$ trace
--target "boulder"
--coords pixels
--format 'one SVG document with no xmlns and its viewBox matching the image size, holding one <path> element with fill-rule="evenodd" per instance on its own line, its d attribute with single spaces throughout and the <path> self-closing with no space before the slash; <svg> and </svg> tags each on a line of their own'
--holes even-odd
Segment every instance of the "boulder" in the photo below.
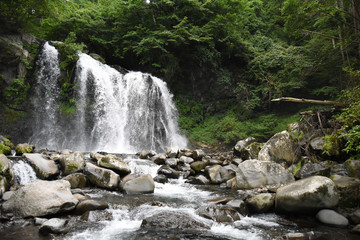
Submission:
<svg viewBox="0 0 360 240">
<path fill-rule="evenodd" d="M 206 185 L 210 184 L 209 178 L 208 180 L 205 176 L 201 175 L 198 175 L 194 177 L 189 177 L 189 179 L 185 182 L 188 183 L 196 185 Z"/>
<path fill-rule="evenodd" d="M 93 160 L 97 161 L 101 160 L 102 156 L 103 157 L 105 156 L 97 152 L 90 152 L 90 158 Z"/>
<path fill-rule="evenodd" d="M 87 183 L 87 177 L 82 173 L 76 173 L 69 175 L 64 178 L 64 180 L 66 180 L 70 182 L 71 188 L 72 189 L 78 188 L 82 188 L 86 187 Z"/>
<path fill-rule="evenodd" d="M 238 165 L 238 169 L 236 173 L 236 184 L 237 188 L 242 189 L 249 189 L 261 187 L 265 186 L 269 186 L 269 185 L 278 187 L 283 184 L 287 184 L 295 181 L 294 176 L 279 164 L 274 162 L 254 160 L 247 160 Z"/>
<path fill-rule="evenodd" d="M 51 218 L 43 223 L 39 228 L 39 233 L 43 235 L 47 235 L 51 233 L 58 234 L 64 234 L 68 232 L 69 232 L 70 228 L 68 225 L 68 223 L 69 221 L 65 219 L 55 218 Z"/>
<path fill-rule="evenodd" d="M 193 159 L 196 160 L 201 160 L 205 155 L 204 151 L 200 149 L 195 149 L 197 150 L 193 150 L 192 155 Z"/>
<path fill-rule="evenodd" d="M 326 166 L 326 164 L 318 163 L 312 163 L 311 162 L 304 164 L 300 169 L 300 170 L 296 172 L 295 177 L 299 179 L 306 178 L 306 177 L 318 175 L 323 176 L 329 177 L 331 172 L 331 166 Z"/>
<path fill-rule="evenodd" d="M 272 194 L 268 193 L 263 193 L 254 196 L 247 200 L 246 202 L 249 209 L 252 213 L 264 213 L 266 212 L 273 207 L 274 203 L 274 197 Z"/>
<path fill-rule="evenodd" d="M 360 160 L 348 160 L 346 161 L 345 161 L 344 165 L 346 168 L 348 172 L 350 178 L 351 177 L 360 178 Z"/>
<path fill-rule="evenodd" d="M 153 158 L 152 156 L 150 160 L 154 162 L 156 164 L 161 165 L 165 164 L 166 157 L 165 154 L 157 154 L 153 156 Z"/>
<path fill-rule="evenodd" d="M 316 214 L 316 218 L 321 222 L 325 224 L 326 224 L 339 227 L 345 227 L 349 225 L 349 223 L 348 219 L 343 216 L 335 211 L 334 210 L 324 209 L 322 210 L 321 210 Z"/>
<path fill-rule="evenodd" d="M 168 147 L 166 153 L 166 157 L 169 158 L 177 158 L 179 152 L 179 148 L 178 147 L 170 146 L 172 147 Z"/>
<path fill-rule="evenodd" d="M 117 173 L 121 176 L 125 176 L 131 172 L 130 168 L 128 166 L 124 161 L 124 160 L 120 158 L 110 154 L 107 155 L 102 157 L 101 158 L 101 159 L 97 161 L 97 165 L 101 167 L 107 168 L 112 170 Z"/>
<path fill-rule="evenodd" d="M 160 167 L 157 172 L 158 174 L 162 174 L 169 178 L 171 178 L 178 179 L 180 176 L 180 172 L 175 170 L 170 167 L 166 165 L 164 165 Z"/>
<path fill-rule="evenodd" d="M 106 202 L 93 200 L 91 199 L 85 199 L 87 200 L 80 201 L 76 207 L 75 212 L 80 215 L 88 211 L 97 210 L 103 210 L 108 208 L 109 206 Z"/>
<path fill-rule="evenodd" d="M 59 213 L 73 210 L 78 202 L 78 201 L 72 194 L 70 190 L 70 183 L 64 180 L 48 181 L 41 180 L 37 180 L 33 182 L 26 185 L 15 191 L 8 201 L 3 204 L 3 212 L 12 212 L 15 216 L 22 217 L 33 217 L 51 215 Z"/>
<path fill-rule="evenodd" d="M 4 154 L 0 154 L 0 175 L 1 181 L 0 179 L 1 184 L 0 189 L 0 197 L 1 197 L 3 193 L 9 189 L 14 183 L 14 174 L 12 170 L 10 161 Z"/>
<path fill-rule="evenodd" d="M 199 172 L 206 167 L 207 163 L 203 161 L 196 161 L 190 164 L 190 165 L 192 169 L 196 172 Z"/>
<path fill-rule="evenodd" d="M 168 211 L 169 212 L 163 212 L 157 213 L 151 216 L 146 218 L 142 221 L 141 228 L 144 229 L 156 231 L 164 231 L 168 232 L 170 230 L 180 231 L 189 230 L 193 231 L 195 229 L 202 230 L 206 229 L 209 230 L 210 228 L 209 226 L 199 221 L 184 213 Z"/>
<path fill-rule="evenodd" d="M 190 157 L 182 156 L 179 158 L 179 163 L 184 164 L 190 164 L 194 162 L 194 159 Z"/>
<path fill-rule="evenodd" d="M 56 161 L 46 159 L 42 154 L 36 153 L 24 153 L 23 156 L 27 161 L 33 168 L 36 173 L 37 177 L 41 179 L 49 179 L 53 178 L 59 174 L 59 169 L 55 162 Z"/>
<path fill-rule="evenodd" d="M 62 172 L 63 175 L 67 175 L 78 172 L 83 171 L 85 163 L 84 155 L 82 153 L 78 152 L 70 154 L 64 154 L 60 156 L 59 161 L 61 166 Z"/>
<path fill-rule="evenodd" d="M 11 150 L 14 146 L 12 142 L 8 139 L 5 137 L 1 135 L 0 136 L 0 154 L 9 155 L 11 154 Z"/>
<path fill-rule="evenodd" d="M 334 175 L 330 177 L 332 179 L 336 186 L 340 196 L 338 206 L 339 204 L 339 207 L 349 208 L 358 207 L 358 206 L 360 202 L 360 179 L 356 178 L 349 177 L 337 175 Z"/>
<path fill-rule="evenodd" d="M 210 166 L 210 167 L 206 169 L 206 173 L 207 173 L 210 179 L 211 183 L 216 184 L 220 184 L 225 182 L 231 179 L 236 176 L 235 172 L 231 171 L 226 168 L 219 165 L 213 165 L 215 166 Z"/>
<path fill-rule="evenodd" d="M 360 209 L 356 209 L 355 211 L 349 214 L 349 218 L 353 224 L 360 224 Z"/>
<path fill-rule="evenodd" d="M 242 200 L 240 199 L 234 199 L 226 203 L 226 205 L 231 207 L 236 210 L 242 215 L 245 216 L 249 215 L 249 212 L 247 204 Z"/>
<path fill-rule="evenodd" d="M 325 135 L 327 136 L 319 137 L 315 138 L 310 141 L 309 144 L 312 150 L 317 153 L 321 154 L 325 156 L 339 156 L 341 151 L 340 146 L 340 142 L 338 138 L 334 136 L 330 135 Z"/>
<path fill-rule="evenodd" d="M 356 226 L 351 229 L 352 234 L 353 233 L 360 234 L 360 224 L 357 224 Z"/>
<path fill-rule="evenodd" d="M 325 208 L 332 208 L 338 205 L 339 199 L 339 195 L 336 190 L 336 186 L 334 182 L 330 179 L 326 177 L 320 176 L 314 176 L 312 177 L 306 178 L 289 184 L 279 188 L 276 193 L 275 202 L 275 206 L 277 210 L 287 212 L 299 212 L 303 213 L 307 212 L 311 213 L 319 210 Z"/>
<path fill-rule="evenodd" d="M 168 182 L 168 178 L 164 175 L 162 174 L 157 175 L 153 180 L 156 182 L 161 183 L 166 183 Z"/>
<path fill-rule="evenodd" d="M 165 160 L 165 164 L 173 168 L 176 168 L 178 163 L 178 159 L 176 158 L 169 158 Z"/>
<path fill-rule="evenodd" d="M 130 174 L 121 180 L 121 184 L 120 185 L 122 190 L 128 194 L 136 194 L 149 193 L 153 193 L 155 188 L 154 180 L 153 179 L 150 174 L 142 175 Z"/>
<path fill-rule="evenodd" d="M 111 170 L 99 167 L 91 163 L 86 163 L 84 170 L 84 174 L 86 175 L 90 182 L 96 186 L 107 189 L 113 190 L 118 188 L 119 180 L 120 180 L 120 176 Z"/>
<path fill-rule="evenodd" d="M 33 145 L 29 145 L 28 143 L 24 143 L 22 144 L 18 144 L 16 147 L 15 152 L 16 150 L 16 155 L 20 156 L 24 154 L 25 153 L 33 153 L 34 151 L 35 146 Z"/>
<path fill-rule="evenodd" d="M 291 166 L 291 165 L 297 161 L 297 156 L 295 152 L 295 145 L 293 139 L 287 131 L 283 131 L 276 134 L 267 141 L 263 146 L 259 152 L 258 159 L 264 161 L 272 161 L 283 164 L 287 167 Z"/>
<path fill-rule="evenodd" d="M 252 137 L 249 137 L 243 140 L 238 141 L 234 147 L 234 155 L 238 156 L 245 160 L 249 157 L 247 152 L 245 151 L 245 147 L 246 147 L 252 143 L 256 142 L 256 139 Z"/>
<path fill-rule="evenodd" d="M 210 205 L 206 205 L 202 206 L 196 210 L 196 213 L 201 216 L 205 218 L 211 219 L 217 222 L 233 222 L 239 220 L 240 220 L 240 216 L 237 211 L 233 208 L 229 206 L 220 205 L 212 204 L 208 204 Z"/>
</svg>

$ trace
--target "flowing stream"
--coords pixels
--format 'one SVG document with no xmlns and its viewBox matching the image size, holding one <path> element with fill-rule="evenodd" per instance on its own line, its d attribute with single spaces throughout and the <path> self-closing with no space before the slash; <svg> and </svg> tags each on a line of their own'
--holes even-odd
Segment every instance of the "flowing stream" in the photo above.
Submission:
<svg viewBox="0 0 360 240">
<path fill-rule="evenodd" d="M 187 147 L 187 139 L 181 135 L 178 126 L 178 116 L 174 102 L 165 82 L 147 73 L 135 72 L 130 72 L 123 74 L 111 67 L 96 60 L 84 53 L 80 53 L 76 66 L 73 88 L 73 97 L 66 102 L 62 98 L 67 87 L 65 83 L 60 84 L 59 52 L 46 42 L 37 62 L 39 70 L 34 100 L 35 112 L 34 111 L 35 120 L 31 142 L 38 148 L 61 149 L 68 148 L 78 151 L 100 151 L 131 153 L 143 150 L 163 150 L 169 146 Z"/>
</svg>

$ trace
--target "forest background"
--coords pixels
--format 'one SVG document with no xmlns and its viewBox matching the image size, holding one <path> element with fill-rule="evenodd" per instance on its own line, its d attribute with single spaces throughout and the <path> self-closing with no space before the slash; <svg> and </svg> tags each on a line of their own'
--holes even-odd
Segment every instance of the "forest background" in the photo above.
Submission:
<svg viewBox="0 0 360 240">
<path fill-rule="evenodd" d="M 77 57 L 76 50 L 99 54 L 101 60 L 110 65 L 119 65 L 126 69 L 148 72 L 165 80 L 174 94 L 180 116 L 179 123 L 182 130 L 194 144 L 205 144 L 213 147 L 232 146 L 237 140 L 252 136 L 263 142 L 276 132 L 285 129 L 287 124 L 299 120 L 299 112 L 318 106 L 289 103 L 272 103 L 271 99 L 286 96 L 340 101 L 348 104 L 335 118 L 341 125 L 336 136 L 346 141 L 346 151 L 356 153 L 360 151 L 360 2 L 355 0 L 154 0 L 1 0 L 0 5 L 0 34 L 30 33 L 39 38 L 65 42 L 58 47 L 61 54 L 61 69 L 68 74 L 62 80 L 62 103 L 58 106 L 66 114 L 73 114 L 76 103 L 72 95 L 77 84 L 71 76 Z M 15 79 L 10 85 L 1 86 L 0 101 L 3 108 L 14 109 L 26 99 L 25 93 L 31 88 L 26 79 Z"/>
</svg>

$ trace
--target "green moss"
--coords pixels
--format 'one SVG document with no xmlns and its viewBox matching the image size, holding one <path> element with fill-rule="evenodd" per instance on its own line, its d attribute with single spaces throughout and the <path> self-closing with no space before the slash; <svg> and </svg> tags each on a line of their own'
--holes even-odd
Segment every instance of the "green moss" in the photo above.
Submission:
<svg viewBox="0 0 360 240">
<path fill-rule="evenodd" d="M 0 154 L 9 155 L 11 154 L 11 149 L 10 147 L 5 145 L 4 143 L 0 143 Z"/>
<path fill-rule="evenodd" d="M 66 164 L 65 168 L 65 172 L 67 173 L 71 173 L 76 172 L 79 168 L 80 167 L 76 164 L 73 164 L 69 163 L 71 164 Z"/>
<path fill-rule="evenodd" d="M 325 144 L 323 144 L 323 154 L 325 154 L 329 156 L 336 156 L 340 155 L 340 145 L 339 138 L 335 136 L 331 135 L 327 135 L 323 138 L 325 139 Z"/>
<path fill-rule="evenodd" d="M 15 150 L 17 155 L 22 155 L 24 153 L 32 153 L 34 149 L 34 146 L 33 145 L 23 144 L 18 144 Z"/>
<path fill-rule="evenodd" d="M 295 176 L 297 172 L 301 169 L 301 162 L 300 160 L 297 164 L 297 168 L 293 171 L 293 175 Z"/>
</svg>

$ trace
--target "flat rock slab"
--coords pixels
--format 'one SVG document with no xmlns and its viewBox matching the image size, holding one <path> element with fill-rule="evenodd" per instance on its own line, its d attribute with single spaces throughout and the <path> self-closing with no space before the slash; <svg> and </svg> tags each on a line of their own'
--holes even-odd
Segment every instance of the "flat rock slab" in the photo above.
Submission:
<svg viewBox="0 0 360 240">
<path fill-rule="evenodd" d="M 42 179 L 49 179 L 54 177 L 58 175 L 59 173 L 59 169 L 56 164 L 55 161 L 51 160 L 45 159 L 42 154 L 34 153 L 24 153 L 22 156 L 27 160 L 34 169 L 38 177 Z"/>
</svg>

